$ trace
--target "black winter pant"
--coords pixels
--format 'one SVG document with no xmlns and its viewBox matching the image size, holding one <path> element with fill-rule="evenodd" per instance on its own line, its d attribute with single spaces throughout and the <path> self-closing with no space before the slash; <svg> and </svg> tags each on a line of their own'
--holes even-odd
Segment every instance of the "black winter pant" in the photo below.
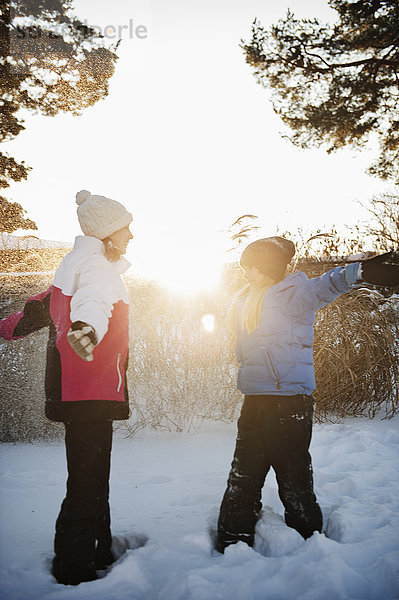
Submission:
<svg viewBox="0 0 399 600">
<path fill-rule="evenodd" d="M 252 547 L 254 540 L 255 527 L 262 507 L 261 500 L 262 487 L 269 469 L 273 467 L 277 477 L 279 495 L 285 509 L 285 520 L 287 525 L 297 530 L 305 539 L 311 536 L 314 531 L 322 531 L 322 514 L 313 490 L 313 475 L 309 447 L 312 433 L 313 401 L 311 396 L 298 395 L 296 396 L 246 396 L 239 421 L 235 452 L 228 480 L 227 488 L 221 505 L 218 524 L 217 550 L 223 552 L 226 546 L 237 541 L 244 541 Z"/>
<path fill-rule="evenodd" d="M 66 433 L 65 437 L 68 475 L 66 495 L 56 522 L 56 530 L 54 546 L 55 552 L 53 571 L 57 579 L 64 583 L 74 583 L 74 579 L 87 580 L 95 578 L 95 568 L 104 568 L 110 563 L 111 545 L 112 541 L 110 527 L 109 492 L 110 459 L 112 444 L 112 421 L 101 421 L 97 422 L 73 422 L 65 424 Z"/>
</svg>

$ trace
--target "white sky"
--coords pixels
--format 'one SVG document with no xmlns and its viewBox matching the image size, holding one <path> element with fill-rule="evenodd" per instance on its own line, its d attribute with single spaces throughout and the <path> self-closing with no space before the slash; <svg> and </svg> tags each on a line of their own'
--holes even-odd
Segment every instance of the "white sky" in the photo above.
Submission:
<svg viewBox="0 0 399 600">
<path fill-rule="evenodd" d="M 274 23 L 290 8 L 298 17 L 317 17 L 331 21 L 335 16 L 324 0 L 284 0 L 278 3 L 267 0 L 101 0 L 75 0 L 75 13 L 91 25 L 105 26 L 144 25 L 148 28 L 148 39 L 130 38 L 125 28 L 115 74 L 111 80 L 109 96 L 79 117 L 64 115 L 48 118 L 37 115 L 27 115 L 26 130 L 13 141 L 4 145 L 9 153 L 32 167 L 28 180 L 14 185 L 5 193 L 9 199 L 20 202 L 37 224 L 41 238 L 68 241 L 80 233 L 74 203 L 75 193 L 82 188 L 117 199 L 125 204 L 134 215 L 134 240 L 128 257 L 134 262 L 133 272 L 172 279 L 181 277 L 182 270 L 194 269 L 193 277 L 211 278 L 211 270 L 222 261 L 218 244 L 224 240 L 219 232 L 244 213 L 259 215 L 260 235 L 274 235 L 277 226 L 293 231 L 298 227 L 313 228 L 356 223 L 367 216 L 357 203 L 388 187 L 364 172 L 372 157 L 370 153 L 347 150 L 329 156 L 322 150 L 300 150 L 281 138 L 282 124 L 274 114 L 266 91 L 257 84 L 239 46 L 241 38 L 249 39 L 251 23 L 256 16 L 265 26 Z"/>
</svg>

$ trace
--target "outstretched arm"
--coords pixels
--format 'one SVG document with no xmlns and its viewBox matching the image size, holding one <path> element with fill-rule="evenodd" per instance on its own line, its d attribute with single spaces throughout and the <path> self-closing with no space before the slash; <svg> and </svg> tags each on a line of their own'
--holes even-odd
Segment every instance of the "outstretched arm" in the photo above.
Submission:
<svg viewBox="0 0 399 600">
<path fill-rule="evenodd" d="M 356 262 L 344 267 L 337 267 L 330 270 L 318 277 L 308 279 L 303 275 L 305 280 L 302 285 L 293 290 L 295 295 L 290 303 L 296 313 L 305 310 L 311 310 L 315 311 L 325 306 L 337 298 L 342 294 L 347 292 L 361 284 L 358 278 L 360 263 Z"/>
<path fill-rule="evenodd" d="M 113 283 L 114 279 L 113 267 L 102 260 L 92 260 L 87 262 L 82 268 L 79 274 L 78 290 L 72 295 L 70 310 L 71 323 L 80 322 L 92 326 L 95 331 L 98 345 L 105 335 L 108 329 L 109 322 L 114 306 L 119 299 L 118 291 Z"/>
<path fill-rule="evenodd" d="M 51 295 L 51 288 L 42 293 L 28 299 L 25 303 L 24 309 L 10 315 L 6 318 L 0 320 L 0 336 L 7 340 L 15 340 L 21 338 L 50 324 L 50 312 L 49 308 Z"/>
<path fill-rule="evenodd" d="M 115 277 L 112 266 L 101 261 L 90 261 L 84 266 L 79 274 L 79 283 L 78 288 L 71 300 L 70 316 L 72 324 L 67 336 L 68 342 L 79 357 L 86 361 L 92 361 L 95 346 L 100 344 L 108 329 L 109 319 L 116 303 L 119 299 L 118 291 L 112 283 Z"/>
<path fill-rule="evenodd" d="M 356 287 L 365 283 L 382 286 L 393 287 L 399 285 L 399 265 L 389 264 L 389 260 L 393 257 L 394 252 L 389 252 L 364 261 L 355 262 L 343 267 L 337 267 L 330 270 L 321 276 L 307 280 L 305 285 L 299 289 L 296 299 L 296 306 L 300 309 L 310 309 L 317 310 L 328 304 L 334 300 L 340 295 L 347 292 Z"/>
</svg>

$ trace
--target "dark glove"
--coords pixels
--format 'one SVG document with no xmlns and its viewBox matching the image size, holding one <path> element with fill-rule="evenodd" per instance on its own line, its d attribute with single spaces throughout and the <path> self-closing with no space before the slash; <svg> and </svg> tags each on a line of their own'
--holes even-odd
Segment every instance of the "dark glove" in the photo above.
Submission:
<svg viewBox="0 0 399 600">
<path fill-rule="evenodd" d="M 79 357 L 88 362 L 93 361 L 93 352 L 94 348 L 97 343 L 97 338 L 95 330 L 92 326 L 80 321 L 79 321 L 72 324 L 70 329 L 67 334 L 67 339 L 72 348 Z"/>
<path fill-rule="evenodd" d="M 383 286 L 394 287 L 399 285 L 399 265 L 389 264 L 387 261 L 394 256 L 395 252 L 391 251 L 364 261 L 361 261 L 361 277 L 364 282 L 376 285 Z"/>
</svg>

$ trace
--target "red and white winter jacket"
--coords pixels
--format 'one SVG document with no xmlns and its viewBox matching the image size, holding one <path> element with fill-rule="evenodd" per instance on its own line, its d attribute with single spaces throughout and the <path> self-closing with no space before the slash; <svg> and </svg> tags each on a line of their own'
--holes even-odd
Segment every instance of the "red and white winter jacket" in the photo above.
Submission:
<svg viewBox="0 0 399 600">
<path fill-rule="evenodd" d="M 45 386 L 46 394 L 46 416 L 54 421 L 125 419 L 129 417 L 129 409 L 126 378 L 128 359 L 128 314 L 129 306 L 128 293 L 120 275 L 131 265 L 123 258 L 116 263 L 109 262 L 104 254 L 102 241 L 88 236 L 78 236 L 75 241 L 74 249 L 64 258 L 55 274 L 53 283 L 48 290 L 27 300 L 23 310 L 0 321 L 0 335 L 7 340 L 18 339 L 49 325 Z M 67 341 L 67 334 L 72 324 L 78 321 L 87 323 L 95 329 L 98 343 L 94 350 L 94 360 L 88 363 L 77 356 Z"/>
</svg>

